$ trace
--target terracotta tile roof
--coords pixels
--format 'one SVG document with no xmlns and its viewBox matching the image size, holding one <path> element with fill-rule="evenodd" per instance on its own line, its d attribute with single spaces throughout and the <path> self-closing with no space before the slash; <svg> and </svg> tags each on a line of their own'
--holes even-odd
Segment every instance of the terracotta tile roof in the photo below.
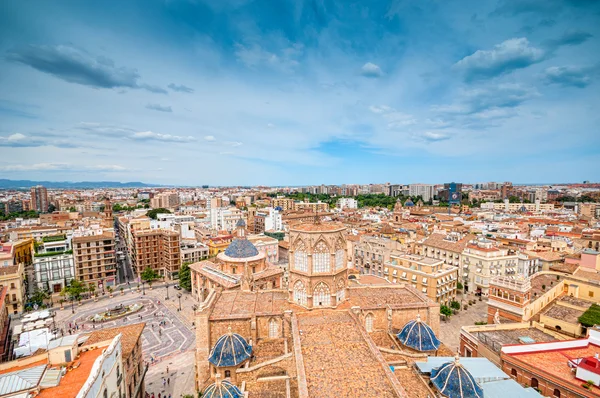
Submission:
<svg viewBox="0 0 600 398">
<path fill-rule="evenodd" d="M 144 328 L 146 324 L 143 322 L 125 326 L 123 326 L 100 330 L 92 332 L 85 344 L 87 346 L 97 344 L 101 342 L 110 341 L 120 333 L 122 334 L 121 341 L 123 359 L 126 359 L 130 356 L 134 348 L 141 336 Z"/>
<path fill-rule="evenodd" d="M 345 228 L 343 224 L 339 223 L 335 223 L 331 222 L 332 223 L 321 223 L 317 224 L 313 223 L 304 223 L 296 225 L 289 229 L 304 232 L 308 232 L 333 231 Z"/>
</svg>

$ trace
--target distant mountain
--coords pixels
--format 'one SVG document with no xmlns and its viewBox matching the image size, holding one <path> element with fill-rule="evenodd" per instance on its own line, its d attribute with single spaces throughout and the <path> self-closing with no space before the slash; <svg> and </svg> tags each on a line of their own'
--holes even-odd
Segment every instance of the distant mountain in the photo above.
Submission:
<svg viewBox="0 0 600 398">
<path fill-rule="evenodd" d="M 153 184 L 148 184 L 140 182 L 125 182 L 103 181 L 93 181 L 71 182 L 65 181 L 63 182 L 47 181 L 15 180 L 0 179 L 0 189 L 16 189 L 29 188 L 37 185 L 41 185 L 47 188 L 69 188 L 78 189 L 89 188 L 93 189 L 98 188 L 135 188 L 156 187 L 160 187 L 163 185 Z"/>
</svg>

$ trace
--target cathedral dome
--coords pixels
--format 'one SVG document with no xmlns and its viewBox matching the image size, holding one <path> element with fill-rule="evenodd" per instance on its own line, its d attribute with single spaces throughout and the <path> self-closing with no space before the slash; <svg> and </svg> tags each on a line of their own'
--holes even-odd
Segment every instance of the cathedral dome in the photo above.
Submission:
<svg viewBox="0 0 600 398">
<path fill-rule="evenodd" d="M 217 380 L 216 382 L 210 385 L 206 388 L 202 394 L 202 397 L 207 398 L 243 398 L 244 394 L 238 389 L 238 387 L 226 380 Z"/>
<path fill-rule="evenodd" d="M 482 389 L 471 374 L 460 364 L 458 356 L 456 356 L 455 361 L 446 363 L 437 368 L 432 369 L 430 380 L 440 393 L 449 398 L 483 398 L 484 394 Z"/>
<path fill-rule="evenodd" d="M 227 248 L 224 253 L 229 257 L 234 258 L 247 258 L 257 256 L 259 253 L 258 249 L 248 240 L 244 238 L 235 238 Z"/>
<path fill-rule="evenodd" d="M 212 350 L 209 357 L 209 362 L 215 366 L 222 367 L 236 366 L 248 359 L 252 352 L 252 346 L 249 345 L 243 337 L 237 334 L 232 333 L 230 329 L 229 332 L 219 338 Z"/>
<path fill-rule="evenodd" d="M 417 319 L 408 322 L 397 336 L 402 344 L 418 351 L 433 351 L 438 349 L 440 345 L 440 340 L 435 335 L 433 331 L 426 323 L 422 322 L 419 315 L 417 315 Z"/>
<path fill-rule="evenodd" d="M 404 204 L 405 207 L 413 207 L 415 206 L 412 200 L 410 198 L 406 200 Z"/>
</svg>

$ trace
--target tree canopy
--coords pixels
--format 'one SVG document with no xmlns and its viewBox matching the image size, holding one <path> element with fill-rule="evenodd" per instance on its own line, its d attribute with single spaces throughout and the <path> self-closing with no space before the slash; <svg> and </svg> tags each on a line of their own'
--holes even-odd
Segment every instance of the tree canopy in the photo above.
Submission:
<svg viewBox="0 0 600 398">
<path fill-rule="evenodd" d="M 167 209 L 163 208 L 156 208 L 158 209 L 153 209 L 149 211 L 148 211 L 146 215 L 152 219 L 156 219 L 158 214 L 165 213 L 169 214 L 172 212 Z"/>
<path fill-rule="evenodd" d="M 141 274 L 141 279 L 146 282 L 150 283 L 155 280 L 159 279 L 160 275 L 155 271 L 150 268 L 146 268 Z"/>
<path fill-rule="evenodd" d="M 191 291 L 191 274 L 190 270 L 189 265 L 188 263 L 183 263 L 179 271 L 179 283 L 180 287 L 181 287 L 187 291 Z"/>
<path fill-rule="evenodd" d="M 66 288 L 65 286 L 59 295 L 63 296 L 67 296 L 69 299 L 78 300 L 81 298 L 82 293 L 88 290 L 86 286 L 83 283 L 76 279 L 73 279 Z"/>
</svg>

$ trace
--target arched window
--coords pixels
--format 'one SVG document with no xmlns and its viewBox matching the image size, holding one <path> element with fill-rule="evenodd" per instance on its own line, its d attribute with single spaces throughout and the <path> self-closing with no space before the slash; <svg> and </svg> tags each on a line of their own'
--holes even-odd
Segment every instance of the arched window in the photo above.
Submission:
<svg viewBox="0 0 600 398">
<path fill-rule="evenodd" d="M 534 388 L 538 388 L 539 384 L 537 379 L 535 378 L 531 378 L 531 387 Z"/>
<path fill-rule="evenodd" d="M 340 279 L 337 283 L 336 296 L 337 304 L 341 303 L 345 298 L 345 285 L 344 280 Z"/>
<path fill-rule="evenodd" d="M 225 370 L 225 378 L 230 378 L 231 376 L 231 371 L 229 370 Z"/>
<path fill-rule="evenodd" d="M 313 292 L 313 307 L 329 306 L 331 297 L 330 294 L 330 289 L 324 282 L 318 283 Z"/>
<path fill-rule="evenodd" d="M 516 380 L 518 375 L 517 373 L 517 370 L 514 368 L 512 368 L 511 372 L 511 376 L 515 378 Z"/>
<path fill-rule="evenodd" d="M 559 389 L 554 389 L 553 395 L 555 398 L 559 398 L 561 397 L 561 393 Z"/>
<path fill-rule="evenodd" d="M 365 327 L 367 332 L 372 332 L 373 330 L 373 323 L 374 319 L 373 314 L 370 313 L 366 315 L 365 320 Z"/>
<path fill-rule="evenodd" d="M 327 245 L 323 242 L 319 242 L 316 246 L 313 252 L 313 273 L 321 273 L 330 271 L 330 262 L 331 256 L 328 249 Z"/>
<path fill-rule="evenodd" d="M 335 254 L 335 266 L 336 270 L 344 268 L 344 250 L 342 249 L 338 249 Z"/>
<path fill-rule="evenodd" d="M 294 253 L 294 268 L 299 271 L 308 272 L 308 263 L 307 254 L 305 250 L 304 243 L 300 242 Z"/>
<path fill-rule="evenodd" d="M 278 329 L 278 323 L 275 319 L 271 319 L 269 322 L 269 338 L 276 338 L 279 336 Z"/>
<path fill-rule="evenodd" d="M 301 305 L 306 305 L 307 303 L 307 296 L 305 287 L 302 281 L 298 280 L 294 285 L 294 302 L 295 302 Z"/>
</svg>

